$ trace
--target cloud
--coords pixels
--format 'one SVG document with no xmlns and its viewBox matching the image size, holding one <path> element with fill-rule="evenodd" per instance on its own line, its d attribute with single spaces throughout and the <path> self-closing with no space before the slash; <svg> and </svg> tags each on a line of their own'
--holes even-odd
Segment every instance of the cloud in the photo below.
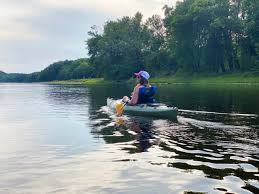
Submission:
<svg viewBox="0 0 259 194">
<path fill-rule="evenodd" d="M 40 14 L 35 17 L 29 18 L 25 21 L 28 26 L 33 27 L 33 33 L 30 34 L 30 37 L 27 37 L 23 34 L 13 40 L 8 39 L 6 40 L 2 40 L 0 46 L 0 63 L 1 61 L 0 69 L 9 72 L 26 72 L 39 71 L 51 63 L 60 60 L 71 59 L 75 59 L 88 56 L 87 55 L 84 42 L 87 38 L 87 33 L 92 25 L 87 20 L 93 13 L 65 10 L 49 10 L 44 14 Z M 92 19 L 92 23 L 102 23 L 106 17 L 99 14 L 96 18 Z M 38 38 L 32 38 L 33 34 L 38 36 Z"/>
<path fill-rule="evenodd" d="M 32 28 L 25 22 L 23 23 L 19 21 L 23 18 L 28 18 L 32 17 L 37 13 L 35 9 L 31 9 L 30 6 L 36 6 L 30 0 L 26 1 L 22 0 L 17 3 L 19 1 L 10 0 L 8 1 L 0 0 L 0 41 L 7 40 L 28 39 L 32 39 L 39 38 L 39 35 L 35 34 Z M 31 2 L 30 4 L 28 3 Z"/>
<path fill-rule="evenodd" d="M 175 3 L 175 0 L 72 0 L 74 1 L 68 0 L 41 0 L 42 4 L 46 6 L 58 8 L 69 9 L 91 10 L 100 13 L 104 13 L 109 15 L 118 17 L 126 15 L 132 15 L 138 11 L 140 11 L 147 17 L 148 17 L 154 14 L 162 14 L 162 8 L 165 4 L 172 5 Z"/>
<path fill-rule="evenodd" d="M 176 2 L 173 0 L 72 0 L 0 0 L 0 70 L 8 72 L 28 72 L 39 71 L 53 62 L 60 60 L 81 58 L 87 56 L 84 42 L 87 38 L 87 33 L 93 25 L 102 26 L 108 20 L 112 20 L 127 15 L 133 16 L 139 10 L 146 18 L 154 14 L 162 14 L 162 7 L 166 4 L 172 5 Z"/>
</svg>

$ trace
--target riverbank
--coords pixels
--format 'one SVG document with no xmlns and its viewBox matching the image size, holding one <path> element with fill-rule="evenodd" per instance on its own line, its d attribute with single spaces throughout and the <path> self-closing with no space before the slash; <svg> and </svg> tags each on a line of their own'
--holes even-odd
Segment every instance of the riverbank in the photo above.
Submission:
<svg viewBox="0 0 259 194">
<path fill-rule="evenodd" d="M 102 78 L 91 78 L 89 79 L 81 79 L 71 80 L 55 81 L 49 82 L 49 84 L 62 85 L 92 85 L 101 84 L 110 83 L 110 82 L 105 80 Z"/>
<path fill-rule="evenodd" d="M 200 85 L 213 84 L 223 85 L 230 84 L 259 84 L 259 73 L 257 72 L 255 73 L 244 73 L 240 74 L 236 73 L 237 74 L 211 75 L 199 75 L 185 76 L 181 75 L 166 77 L 157 77 L 150 79 L 150 82 L 156 84 L 202 84 Z M 84 79 L 72 80 L 58 81 L 48 82 L 51 84 L 72 85 L 92 85 L 99 84 L 112 83 L 111 81 L 107 81 L 102 78 L 92 78 L 90 79 Z M 134 80 L 132 79 L 126 82 L 130 83 L 134 82 Z"/>
<path fill-rule="evenodd" d="M 211 75 L 201 75 L 183 76 L 179 76 L 161 77 L 153 78 L 150 80 L 152 83 L 163 84 L 182 84 L 180 83 L 187 84 L 214 84 L 218 84 L 222 85 L 229 84 L 259 84 L 259 73 L 257 72 L 255 73 L 239 73 L 231 74 Z"/>
</svg>

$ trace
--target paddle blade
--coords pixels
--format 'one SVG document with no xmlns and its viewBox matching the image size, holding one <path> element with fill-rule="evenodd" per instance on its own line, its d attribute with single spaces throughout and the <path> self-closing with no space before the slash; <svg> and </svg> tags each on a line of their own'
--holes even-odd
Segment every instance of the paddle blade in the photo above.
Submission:
<svg viewBox="0 0 259 194">
<path fill-rule="evenodd" d="M 119 103 L 117 104 L 116 104 L 115 108 L 118 116 L 121 116 L 123 114 L 124 108 L 124 104 L 123 103 Z"/>
</svg>

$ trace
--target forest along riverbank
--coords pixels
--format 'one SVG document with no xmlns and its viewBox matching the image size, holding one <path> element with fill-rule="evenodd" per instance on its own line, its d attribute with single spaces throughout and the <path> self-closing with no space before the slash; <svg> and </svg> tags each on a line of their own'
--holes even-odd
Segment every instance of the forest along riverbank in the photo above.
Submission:
<svg viewBox="0 0 259 194">
<path fill-rule="evenodd" d="M 182 84 L 180 83 L 187 84 L 200 84 L 204 85 L 209 84 L 217 84 L 221 85 L 232 84 L 259 84 L 259 73 L 245 73 L 241 74 L 235 73 L 237 74 L 227 74 L 210 76 L 208 75 L 200 75 L 186 76 L 182 75 L 172 76 L 167 76 L 151 78 L 149 82 L 156 84 Z M 102 78 L 93 78 L 91 79 L 79 79 L 69 80 L 55 81 L 49 82 L 47 83 L 54 84 L 65 84 L 80 85 L 87 84 L 85 85 L 106 84 L 114 82 L 111 80 L 105 80 Z M 118 83 L 122 83 L 129 82 L 127 83 L 132 83 L 136 82 L 132 79 L 125 81 L 121 81 Z"/>
</svg>

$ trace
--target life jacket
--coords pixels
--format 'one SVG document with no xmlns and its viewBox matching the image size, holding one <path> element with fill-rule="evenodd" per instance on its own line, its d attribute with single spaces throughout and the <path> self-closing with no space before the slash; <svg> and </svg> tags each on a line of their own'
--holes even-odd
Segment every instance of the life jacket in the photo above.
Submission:
<svg viewBox="0 0 259 194">
<path fill-rule="evenodd" d="M 152 86 L 150 87 L 142 87 L 139 89 L 139 93 L 138 104 L 144 104 L 151 103 L 155 103 L 154 95 L 155 95 L 157 91 L 157 87 L 156 86 Z"/>
</svg>

